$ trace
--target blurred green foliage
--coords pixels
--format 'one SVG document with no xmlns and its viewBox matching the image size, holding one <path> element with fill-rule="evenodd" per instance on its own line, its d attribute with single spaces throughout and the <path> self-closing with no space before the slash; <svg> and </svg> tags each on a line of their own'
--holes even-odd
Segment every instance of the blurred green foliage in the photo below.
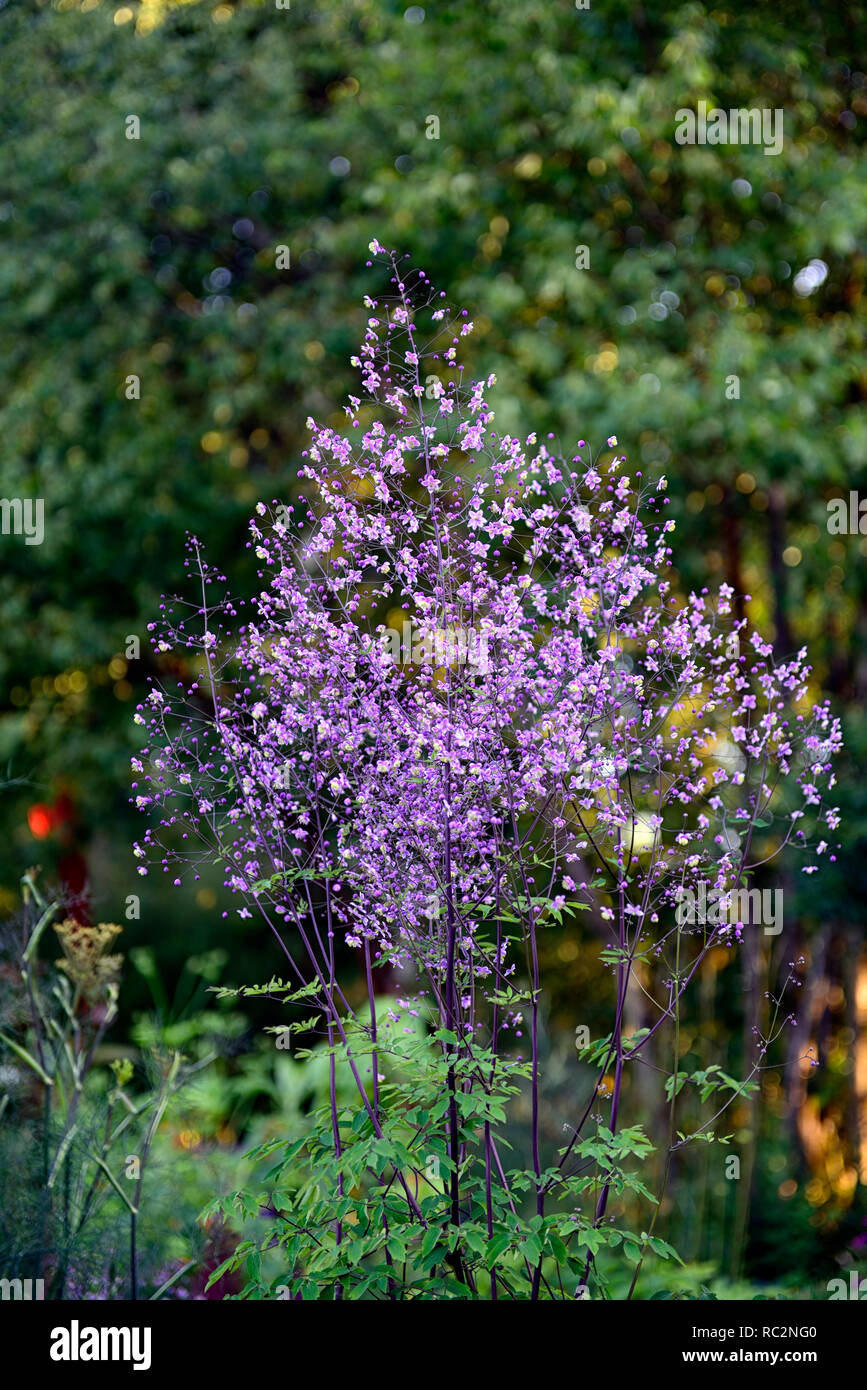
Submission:
<svg viewBox="0 0 867 1390">
<path fill-rule="evenodd" d="M 789 649 L 809 638 L 825 682 L 844 700 L 861 698 L 867 677 L 857 641 L 867 628 L 866 538 L 828 536 L 825 499 L 865 484 L 867 363 L 863 303 L 867 198 L 863 151 L 867 88 L 849 50 L 864 8 L 682 4 L 656 14 L 616 0 L 582 11 L 539 3 L 439 4 L 429 10 L 364 0 L 282 10 L 263 4 L 60 4 L 4 9 L 1 101 L 7 165 L 0 208 L 3 495 L 45 498 L 47 539 L 39 548 L 3 535 L 0 765 L 37 784 L 7 798 L 8 883 L 34 854 L 21 810 L 63 778 L 73 784 L 87 827 L 113 828 L 125 807 L 131 707 L 150 667 L 144 631 L 162 592 L 181 581 L 184 531 L 195 530 L 243 586 L 246 518 L 258 497 L 291 493 L 308 414 L 335 415 L 356 378 L 346 361 L 362 329 L 361 295 L 383 288 L 364 264 L 371 235 L 406 250 L 476 321 L 474 369 L 497 371 L 499 425 L 599 443 L 614 431 L 634 466 L 668 471 L 680 524 L 676 564 L 689 584 L 727 576 L 755 596 L 751 612 Z M 785 149 L 776 157 L 755 146 L 677 146 L 674 113 L 702 99 L 725 108 L 767 106 L 784 110 Z M 828 278 L 808 295 L 795 289 L 799 271 L 821 258 Z M 119 671 L 129 633 L 142 638 L 142 659 Z M 276 246 L 289 247 L 291 268 L 276 269 Z M 729 376 L 739 376 L 740 400 L 725 399 Z M 588 247 L 589 269 L 576 270 L 576 247 Z M 140 399 L 126 399 L 128 377 L 140 378 Z M 129 115 L 139 117 L 140 139 L 127 139 Z"/>
<path fill-rule="evenodd" d="M 358 381 L 347 360 L 364 331 L 363 295 L 386 287 L 365 262 L 371 236 L 404 251 L 475 320 L 470 370 L 498 373 L 493 399 L 501 430 L 601 443 L 615 432 L 632 468 L 667 473 L 677 522 L 675 562 L 684 586 L 727 580 L 752 596 L 746 610 L 785 653 L 808 642 L 821 684 L 843 708 L 856 751 L 867 681 L 867 536 L 830 536 L 826 501 L 867 487 L 865 289 L 867 63 L 852 50 L 865 21 L 864 5 L 677 4 L 653 10 L 631 0 L 593 0 L 589 10 L 535 0 L 446 0 L 424 9 L 384 0 L 335 0 L 283 10 L 261 0 L 11 3 L 0 9 L 0 117 L 5 135 L 0 210 L 0 426 L 3 496 L 45 498 L 45 543 L 0 535 L 0 769 L 5 773 L 0 886 L 8 901 L 21 870 L 38 858 L 54 874 L 71 851 L 84 853 L 98 913 L 119 919 L 127 894 L 141 893 L 142 918 L 125 923 L 130 942 L 156 947 L 161 969 L 178 978 L 189 952 L 228 946 L 235 980 L 267 976 L 261 944 L 205 875 L 196 895 L 135 877 L 127 761 L 137 742 L 130 716 L 156 666 L 145 636 L 162 594 L 182 585 L 185 531 L 197 533 L 240 591 L 251 584 L 245 521 L 259 497 L 291 500 L 307 415 L 342 423 L 341 402 Z M 803 940 L 826 922 L 858 925 L 867 835 L 862 781 L 852 768 L 840 784 L 846 840 L 835 870 L 819 884 L 787 884 Z M 675 112 L 703 101 L 726 109 L 768 107 L 784 111 L 785 147 L 677 145 Z M 58 832 L 37 843 L 25 813 L 66 790 L 76 813 Z M 592 984 L 585 959 L 562 957 L 552 1022 L 562 1021 L 569 991 Z M 186 671 L 165 657 L 162 677 L 184 679 Z M 729 979 L 720 990 L 735 1010 L 739 988 Z M 141 658 L 126 656 L 129 636 L 141 640 Z M 277 268 L 277 247 L 289 248 L 290 267 Z M 124 1009 L 148 996 L 128 987 Z"/>
</svg>

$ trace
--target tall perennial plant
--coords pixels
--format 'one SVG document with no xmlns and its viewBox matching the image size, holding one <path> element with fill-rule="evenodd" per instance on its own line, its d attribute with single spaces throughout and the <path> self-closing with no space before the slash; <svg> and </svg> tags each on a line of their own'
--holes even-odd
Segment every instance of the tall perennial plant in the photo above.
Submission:
<svg viewBox="0 0 867 1390">
<path fill-rule="evenodd" d="M 732 589 L 681 594 L 674 581 L 665 481 L 627 472 L 613 435 L 595 459 L 584 441 L 566 458 L 552 441 L 498 435 L 486 395 L 495 380 L 467 382 L 460 356 L 473 323 L 374 241 L 374 260 L 392 272 L 387 296 L 366 299 L 367 327 L 357 358 L 363 394 L 350 398 L 342 431 L 312 422 L 294 504 L 259 504 L 250 529 L 262 585 L 253 601 L 234 600 L 195 538 L 190 541 L 191 598 L 167 600 L 153 639 L 160 653 L 183 651 L 195 679 L 152 690 L 137 712 L 147 741 L 135 764 L 134 799 L 149 817 L 139 870 L 194 876 L 216 857 L 244 917 L 257 914 L 282 960 L 280 977 L 237 992 L 264 994 L 297 1013 L 273 1030 L 306 1043 L 320 1031 L 330 1070 L 330 1103 L 303 1136 L 284 1136 L 261 1151 L 276 1158 L 258 1193 L 229 1198 L 248 1217 L 267 1209 L 269 1222 L 239 1246 L 251 1297 L 560 1299 L 606 1292 L 599 1252 L 619 1249 L 638 1271 L 646 1254 L 675 1257 L 660 1236 L 622 1224 L 623 1198 L 658 1207 L 638 1173 L 652 1143 L 640 1125 L 622 1123 L 631 1071 L 677 1034 L 680 1001 L 713 947 L 737 950 L 750 922 L 685 920 L 676 908 L 685 891 L 735 894 L 758 866 L 785 849 L 811 874 L 829 853 L 838 813 L 827 801 L 841 730 L 827 703 L 811 702 L 805 651 L 776 664 L 771 646 L 732 613 Z M 555 923 L 579 933 L 582 910 L 604 923 L 611 980 L 611 1030 L 583 1050 L 596 1078 L 561 1117 L 563 1146 L 551 1153 L 542 1135 L 540 934 Z M 675 1044 L 667 1087 L 671 1110 L 663 1187 L 674 1150 L 709 1136 L 719 1113 L 748 1089 L 787 1013 L 782 991 L 750 1074 L 738 1083 L 713 1067 L 699 1078 L 709 1117 L 688 1134 L 677 1131 L 674 1108 L 685 1081 Z M 527 1097 L 529 1165 L 510 1167 L 507 1137 L 519 1094 Z M 624 1002 L 639 973 L 654 1020 L 627 1036 Z"/>
</svg>

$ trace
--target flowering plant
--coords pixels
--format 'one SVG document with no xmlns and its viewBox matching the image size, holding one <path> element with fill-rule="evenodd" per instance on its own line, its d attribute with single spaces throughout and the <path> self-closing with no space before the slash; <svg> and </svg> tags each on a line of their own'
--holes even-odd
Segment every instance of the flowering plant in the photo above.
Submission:
<svg viewBox="0 0 867 1390">
<path fill-rule="evenodd" d="M 732 615 L 732 589 L 681 595 L 672 581 L 666 482 L 627 473 L 614 436 L 594 460 L 584 440 L 567 460 L 551 441 L 498 435 L 486 394 L 495 380 L 467 382 L 460 354 L 473 325 L 450 310 L 422 272 L 410 272 L 374 241 L 374 257 L 391 268 L 392 295 L 365 301 L 369 317 L 358 356 L 364 396 L 350 397 L 345 431 L 315 424 L 299 470 L 299 502 L 258 507 L 250 529 L 263 587 L 249 606 L 232 599 L 195 538 L 189 544 L 196 599 L 167 603 L 157 649 L 186 648 L 199 673 L 187 690 L 153 689 L 137 714 L 148 740 L 136 763 L 135 801 L 152 819 L 136 854 L 170 873 L 192 872 L 216 854 L 244 917 L 256 912 L 283 953 L 285 977 L 246 990 L 316 1014 L 275 1028 L 283 1037 L 323 1030 L 330 1069 L 330 1104 L 309 1135 L 272 1144 L 282 1155 L 257 1202 L 274 1212 L 278 1230 L 241 1245 L 232 1260 L 248 1259 L 251 1297 L 282 1288 L 299 1297 L 574 1297 L 603 1279 L 595 1259 L 602 1246 L 672 1258 L 674 1250 L 651 1232 L 636 1234 L 605 1218 L 610 1196 L 632 1191 L 655 1204 L 631 1165 L 652 1147 L 642 1128 L 621 1123 L 627 1075 L 666 1025 L 676 1031 L 681 998 L 713 946 L 731 949 L 756 925 L 721 913 L 715 921 L 685 921 L 675 906 L 702 882 L 724 898 L 785 847 L 813 873 L 829 843 L 808 847 L 807 820 L 836 829 L 837 810 L 826 802 L 841 731 L 827 704 L 811 702 L 805 651 L 778 665 L 769 644 Z M 595 913 L 611 937 L 602 957 L 613 973 L 611 1030 L 583 1053 L 599 1073 L 589 1096 L 562 1119 L 568 1137 L 558 1154 L 543 1151 L 539 935 L 554 923 L 578 929 L 579 912 Z M 531 1167 L 506 1170 L 503 1134 L 515 1095 L 528 1092 Z M 651 1027 L 626 1037 L 624 1002 L 639 971 L 656 1015 Z M 717 1113 L 748 1087 L 709 1067 L 699 1083 Z M 346 986 L 345 947 L 357 954 L 368 997 L 363 1009 Z M 674 1136 L 674 1104 L 686 1079 L 674 1057 L 670 1151 L 710 1132 Z M 260 1255 L 277 1247 L 282 1266 L 270 1283 L 260 1275 Z M 399 983 L 386 1011 L 376 989 L 384 973 Z M 528 1056 L 518 1053 L 523 1026 L 529 1025 Z M 420 642 L 394 641 L 411 624 Z M 474 642 L 484 662 L 460 659 Z M 607 1095 L 605 1122 L 593 1109 Z"/>
</svg>

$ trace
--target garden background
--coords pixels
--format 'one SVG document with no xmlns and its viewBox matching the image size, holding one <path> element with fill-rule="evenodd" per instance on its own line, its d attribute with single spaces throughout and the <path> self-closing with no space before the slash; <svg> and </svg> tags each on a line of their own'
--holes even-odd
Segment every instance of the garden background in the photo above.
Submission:
<svg viewBox="0 0 867 1390">
<path fill-rule="evenodd" d="M 340 427 L 344 397 L 358 384 L 348 360 L 363 332 L 362 296 L 380 289 L 365 261 L 372 236 L 405 252 L 475 320 L 469 368 L 498 376 L 491 398 L 501 432 L 553 431 L 561 441 L 617 439 L 631 466 L 667 474 L 675 519 L 677 577 L 684 588 L 727 581 L 751 598 L 742 611 L 772 637 L 781 658 L 808 644 L 816 682 L 845 716 L 848 756 L 839 787 L 844 848 L 814 883 L 793 873 L 766 881 L 785 890 L 785 931 L 740 953 L 712 953 L 686 1034 L 686 1051 L 722 1043 L 736 1072 L 763 1007 L 767 970 L 804 955 L 799 1025 L 763 1077 L 761 1099 L 738 1104 L 730 1120 L 746 1180 L 692 1167 L 679 1175 L 668 1236 L 690 1262 L 692 1285 L 781 1287 L 807 1297 L 843 1266 L 867 1259 L 867 966 L 863 937 L 867 801 L 859 768 L 867 741 L 867 534 L 831 535 L 827 501 L 867 489 L 865 278 L 867 75 L 863 6 L 732 3 L 659 6 L 593 0 L 587 9 L 536 0 L 406 6 L 381 0 L 207 3 L 9 2 L 0 8 L 0 315 L 2 495 L 45 499 L 45 543 L 0 536 L 0 767 L 3 781 L 0 909 L 14 923 L 24 871 L 39 863 L 42 882 L 66 884 L 82 920 L 121 922 L 126 963 L 112 1055 L 134 1056 L 155 1027 L 216 1062 L 193 1083 L 158 1135 L 149 1223 L 154 1275 L 183 1267 L 192 1294 L 232 1237 L 197 1226 L 196 1210 L 237 1172 L 246 1139 L 298 1123 L 311 1102 L 293 1062 L 262 1035 L 265 1008 L 220 1009 L 206 985 L 267 979 L 274 967 L 269 946 L 212 879 L 179 891 L 135 876 L 128 758 L 139 745 L 131 715 L 157 669 L 146 636 L 162 595 L 182 585 L 185 533 L 195 532 L 240 589 L 253 587 L 245 524 L 259 498 L 293 500 L 308 415 Z M 543 967 L 556 981 L 545 1026 L 550 1094 L 567 1094 L 582 1076 L 572 1040 L 575 1026 L 601 1018 L 611 985 L 598 961 L 598 923 L 546 932 Z M 785 147 L 677 145 L 674 113 L 701 100 L 725 109 L 769 107 L 785 111 Z M 27 1244 L 11 1190 L 0 1220 L 4 1265 Z M 124 915 L 130 894 L 140 896 L 140 917 Z"/>
</svg>

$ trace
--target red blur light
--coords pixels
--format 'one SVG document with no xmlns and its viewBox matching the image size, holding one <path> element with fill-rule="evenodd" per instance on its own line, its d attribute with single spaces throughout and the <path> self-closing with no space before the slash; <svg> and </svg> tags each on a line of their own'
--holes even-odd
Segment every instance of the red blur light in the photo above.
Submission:
<svg viewBox="0 0 867 1390">
<path fill-rule="evenodd" d="M 28 809 L 27 815 L 28 825 L 33 836 L 38 839 L 44 839 L 50 834 L 53 827 L 53 818 L 50 810 L 45 804 L 36 804 Z"/>
</svg>

